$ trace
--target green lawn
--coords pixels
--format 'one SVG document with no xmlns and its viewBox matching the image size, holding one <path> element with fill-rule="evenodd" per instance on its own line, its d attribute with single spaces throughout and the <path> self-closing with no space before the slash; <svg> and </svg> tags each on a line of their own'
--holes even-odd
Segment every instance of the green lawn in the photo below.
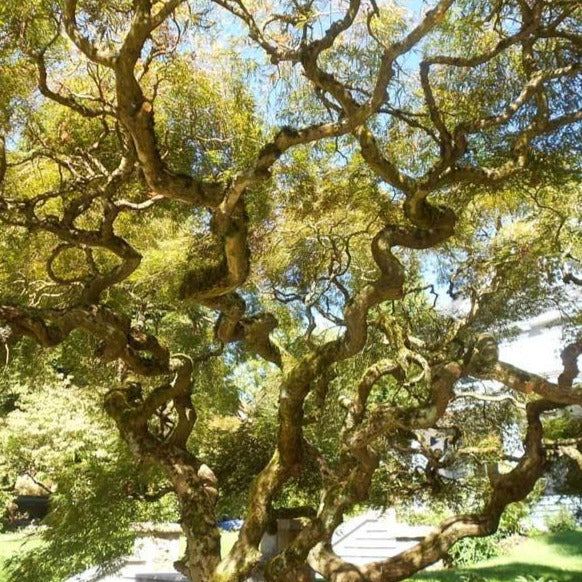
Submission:
<svg viewBox="0 0 582 582">
<path fill-rule="evenodd" d="M 414 580 L 429 582 L 472 582 L 471 573 L 475 581 L 500 582 L 513 582 L 520 577 L 531 577 L 530 580 L 549 582 L 582 582 L 582 530 L 568 532 L 543 535 L 528 539 L 513 549 L 506 555 L 492 559 L 463 570 L 450 570 L 434 572 L 426 572 L 415 576 Z"/>
</svg>

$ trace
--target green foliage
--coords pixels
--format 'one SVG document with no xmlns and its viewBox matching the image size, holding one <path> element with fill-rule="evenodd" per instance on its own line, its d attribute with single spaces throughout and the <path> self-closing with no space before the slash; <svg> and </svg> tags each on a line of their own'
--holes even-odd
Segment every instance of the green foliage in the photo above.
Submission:
<svg viewBox="0 0 582 582">
<path fill-rule="evenodd" d="M 183 56 L 175 56 L 164 71 L 164 79 L 157 102 L 158 108 L 157 122 L 160 126 L 160 132 L 167 132 L 168 140 L 163 146 L 180 154 L 172 158 L 177 171 L 187 172 L 193 170 L 201 175 L 212 174 L 214 178 L 229 178 L 238 168 L 246 166 L 257 153 L 261 138 L 260 129 L 254 115 L 254 103 L 241 80 L 230 75 L 220 75 L 218 71 L 208 72 L 198 67 L 196 59 Z"/>
<path fill-rule="evenodd" d="M 567 411 L 555 418 L 548 419 L 545 425 L 545 433 L 549 440 L 555 440 L 577 438 L 582 434 L 582 419 L 574 415 Z"/>
<path fill-rule="evenodd" d="M 572 582 L 579 579 L 582 574 L 582 561 L 579 550 L 582 537 L 582 531 L 572 531 L 567 533 L 557 534 L 546 534 L 541 536 L 524 539 L 504 555 L 478 565 L 460 570 L 451 569 L 421 573 L 414 576 L 412 580 L 423 580 L 427 582 L 459 582 L 462 576 L 477 576 L 488 582 L 506 582 L 513 581 L 523 576 L 529 581 L 542 579 L 546 582 L 554 581 L 559 582 Z"/>
<path fill-rule="evenodd" d="M 217 428 L 209 434 L 209 441 L 219 445 L 207 452 L 206 458 L 213 469 L 221 485 L 220 497 L 218 503 L 217 514 L 231 517 L 237 517 L 244 515 L 249 487 L 256 476 L 269 460 L 275 436 L 275 425 L 271 422 L 265 425 L 255 422 L 235 422 L 235 426 L 229 429 Z"/>
<path fill-rule="evenodd" d="M 9 581 L 33 582 L 42 579 L 57 582 L 92 565 L 107 565 L 130 549 L 134 537 L 131 526 L 134 522 L 176 520 L 177 506 L 170 496 L 157 503 L 140 502 L 144 492 L 153 491 L 167 483 L 159 470 L 137 462 L 113 430 L 110 422 L 101 410 L 99 394 L 94 387 L 78 387 L 69 377 L 55 372 L 51 383 L 44 386 L 42 391 L 31 385 L 14 386 L 16 404 L 0 421 L 0 471 L 4 483 L 13 485 L 18 476 L 29 475 L 53 492 L 50 497 L 50 512 L 43 524 L 40 546 L 27 547 L 8 563 Z"/>
<path fill-rule="evenodd" d="M 98 399 L 88 399 L 85 390 L 72 384 L 67 377 L 60 382 L 45 386 L 42 395 L 33 387 L 27 386 L 16 388 L 18 394 L 16 408 L 1 420 L 0 447 L 3 469 L 11 472 L 14 477 L 20 474 L 29 474 L 48 485 L 58 482 L 58 476 L 83 459 L 87 455 L 107 457 L 112 446 L 117 441 L 99 408 Z"/>
<path fill-rule="evenodd" d="M 566 454 L 562 454 L 558 451 L 554 451 L 554 453 L 551 457 L 551 463 L 550 474 L 555 487 L 556 491 L 562 494 L 568 494 L 579 495 L 582 491 L 582 468 L 577 461 Z M 557 441 L 564 439 L 579 439 L 582 434 L 582 419 L 566 411 L 564 413 L 555 418 L 549 419 L 546 426 L 546 432 L 548 440 Z M 580 445 L 577 445 L 577 449 L 580 450 Z M 576 451 L 576 445 L 573 446 Z"/>
<path fill-rule="evenodd" d="M 140 469 L 128 456 L 128 452 L 121 447 L 111 452 L 116 456 L 107 461 L 100 455 L 91 455 L 59 475 L 59 488 L 51 497 L 51 509 L 42 529 L 40 546 L 29 549 L 9 560 L 7 567 L 9 573 L 8 582 L 32 582 L 42 579 L 52 582 L 58 582 L 97 564 L 106 568 L 131 550 L 134 537 L 131 524 L 142 521 L 176 519 L 176 508 L 164 504 L 156 506 L 145 503 L 138 503 L 128 495 L 132 488 Z"/>
<path fill-rule="evenodd" d="M 499 543 L 504 536 L 500 532 L 492 535 L 484 537 L 474 537 L 464 538 L 455 543 L 449 551 L 452 561 L 455 566 L 461 567 L 474 564 L 497 556 L 501 553 Z"/>
<path fill-rule="evenodd" d="M 572 512 L 563 508 L 555 515 L 550 516 L 545 520 L 545 524 L 548 530 L 552 533 L 561 533 L 575 530 L 577 526 L 575 518 L 572 514 Z"/>
<path fill-rule="evenodd" d="M 248 492 L 255 478 L 271 457 L 273 445 L 276 439 L 276 430 L 275 415 L 267 419 L 262 415 L 246 422 L 230 418 L 217 419 L 212 423 L 216 426 L 206 434 L 199 446 L 205 446 L 204 453 L 205 461 L 212 467 L 220 485 L 220 495 L 217 505 L 217 515 L 228 517 L 244 517 L 248 499 Z M 306 468 L 299 479 L 292 480 L 279 493 L 274 502 L 274 506 L 289 507 L 316 504 L 318 491 L 321 484 L 317 466 L 313 458 L 306 461 Z"/>
<path fill-rule="evenodd" d="M 531 496 L 525 501 L 510 504 L 503 513 L 498 530 L 505 537 L 522 534 L 524 531 L 524 524 L 530 513 L 531 506 L 539 499 L 540 492 L 534 491 Z"/>
</svg>

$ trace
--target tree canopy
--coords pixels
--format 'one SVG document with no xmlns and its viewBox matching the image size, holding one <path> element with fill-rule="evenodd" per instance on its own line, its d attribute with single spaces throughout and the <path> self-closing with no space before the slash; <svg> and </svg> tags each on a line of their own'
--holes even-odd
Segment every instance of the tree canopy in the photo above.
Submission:
<svg viewBox="0 0 582 582">
<path fill-rule="evenodd" d="M 235 582 L 259 566 L 261 538 L 279 515 L 303 515 L 303 528 L 288 547 L 262 565 L 267 581 L 293 580 L 306 563 L 330 581 L 401 581 L 442 558 L 458 539 L 494 534 L 507 507 L 528 497 L 558 450 L 580 463 L 580 424 L 554 421 L 549 437 L 543 433 L 549 413 L 582 402 L 576 361 L 582 352 L 580 299 L 582 243 L 580 214 L 581 7 L 571 0 L 315 0 L 285 2 L 249 0 L 21 0 L 0 5 L 0 285 L 0 338 L 3 472 L 47 478 L 57 483 L 57 498 L 90 500 L 86 516 L 104 543 L 92 551 L 66 530 L 80 514 L 53 509 L 53 529 L 45 555 L 80 555 L 77 565 L 123 553 L 128 540 L 103 534 L 156 512 L 140 504 L 172 495 L 188 545 L 176 568 L 192 581 Z M 397 505 L 434 497 L 447 500 L 456 511 L 413 549 L 383 561 L 355 567 L 334 554 L 330 538 L 346 514 L 363 504 Z M 555 382 L 499 360 L 498 341 L 514 335 L 516 323 L 558 306 L 563 317 L 562 372 Z M 19 416 L 27 410 L 67 454 L 43 454 Z M 220 556 L 218 520 L 224 513 L 245 519 L 237 541 L 228 554 Z M 505 441 L 510 427 L 520 427 L 523 447 L 509 453 Z M 18 572 L 19 580 L 44 566 L 31 558 Z M 107 496 L 117 511 L 104 516 L 98 497 Z M 431 446 L 429 434 L 443 436 L 447 450 Z M 51 580 L 66 572 L 55 566 Z"/>
</svg>

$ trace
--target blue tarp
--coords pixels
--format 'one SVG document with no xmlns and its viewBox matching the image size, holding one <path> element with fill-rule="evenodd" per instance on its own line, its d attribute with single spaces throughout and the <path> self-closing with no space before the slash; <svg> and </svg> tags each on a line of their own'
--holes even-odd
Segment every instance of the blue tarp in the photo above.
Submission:
<svg viewBox="0 0 582 582">
<path fill-rule="evenodd" d="M 227 520 L 222 520 L 218 522 L 218 527 L 226 531 L 236 531 L 241 529 L 244 522 L 240 519 L 225 519 Z"/>
</svg>

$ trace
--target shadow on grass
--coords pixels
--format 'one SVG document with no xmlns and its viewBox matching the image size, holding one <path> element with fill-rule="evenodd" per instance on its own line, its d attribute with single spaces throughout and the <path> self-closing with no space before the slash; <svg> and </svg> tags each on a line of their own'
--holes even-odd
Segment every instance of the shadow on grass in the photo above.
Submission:
<svg viewBox="0 0 582 582">
<path fill-rule="evenodd" d="M 491 582 L 513 582 L 520 576 L 530 576 L 536 579 L 542 578 L 547 581 L 566 582 L 582 582 L 582 570 L 565 570 L 539 565 L 515 562 L 511 564 L 462 570 L 456 570 L 433 572 L 425 572 L 417 575 L 412 579 L 417 580 L 426 580 L 432 582 L 461 582 L 464 580 L 472 580 L 471 576 L 472 574 L 475 580 Z"/>
<path fill-rule="evenodd" d="M 547 537 L 546 543 L 561 555 L 576 556 L 580 556 L 582 553 L 582 530 L 578 530 L 574 531 L 566 531 L 553 534 Z M 580 579 L 582 580 L 582 574 Z"/>
</svg>

